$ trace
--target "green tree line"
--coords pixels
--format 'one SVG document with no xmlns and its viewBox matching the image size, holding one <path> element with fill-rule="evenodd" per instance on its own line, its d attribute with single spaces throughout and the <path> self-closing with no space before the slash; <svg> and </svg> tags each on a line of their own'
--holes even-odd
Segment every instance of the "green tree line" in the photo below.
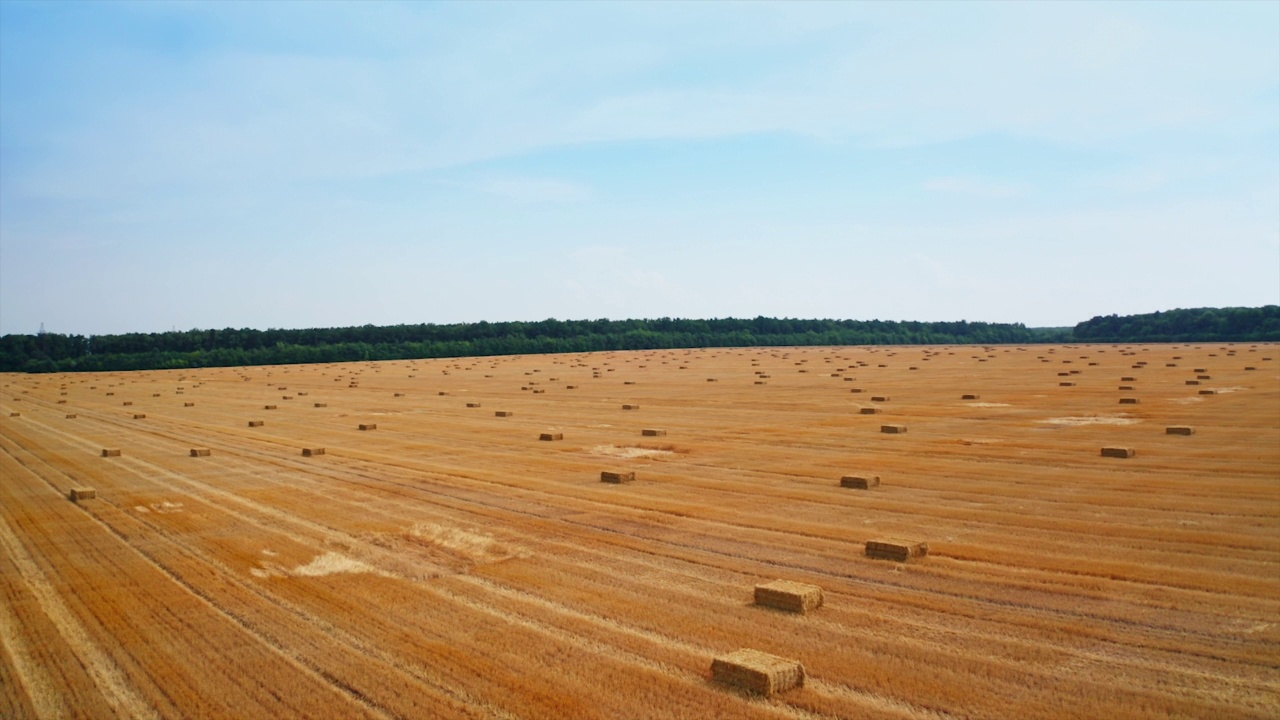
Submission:
<svg viewBox="0 0 1280 720">
<path fill-rule="evenodd" d="M 1066 342 L 1280 341 L 1280 305 L 1255 308 L 1206 308 L 1139 315 L 1095 317 L 1072 328 L 1028 328 L 1021 324 L 970 322 L 915 322 L 769 318 L 588 320 L 375 326 L 286 330 L 222 329 L 107 335 L 13 334 L 0 337 L 0 371 L 41 372 L 162 369 L 521 354 L 712 347 L 926 344 L 992 344 Z"/>
<path fill-rule="evenodd" d="M 56 334 L 8 335 L 0 338 L 0 371 L 49 372 L 187 368 L 421 358 L 679 348 L 814 345 L 959 344 L 1031 343 L 1044 336 L 1022 325 L 973 322 L 916 322 L 782 319 L 759 317 L 752 319 L 546 320 L 534 322 L 473 323 L 440 325 L 431 324 L 283 330 L 233 329 L 89 336 Z"/>
<path fill-rule="evenodd" d="M 1183 309 L 1128 316 L 1098 316 L 1076 325 L 1071 332 L 1073 340 L 1083 342 L 1243 342 L 1280 341 L 1280 306 L 1270 305 L 1255 308 L 1239 307 Z"/>
</svg>

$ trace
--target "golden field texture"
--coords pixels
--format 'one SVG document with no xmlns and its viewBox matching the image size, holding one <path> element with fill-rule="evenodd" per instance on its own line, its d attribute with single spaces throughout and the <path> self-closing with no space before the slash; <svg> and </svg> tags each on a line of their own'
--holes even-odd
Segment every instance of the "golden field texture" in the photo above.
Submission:
<svg viewBox="0 0 1280 720">
<path fill-rule="evenodd" d="M 1275 718 L 1280 711 L 1280 352 L 1275 344 L 1131 346 L 861 347 L 681 350 L 73 375 L 0 375 L 0 717 L 11 718 L 420 718 Z M 804 685 L 768 698 L 713 680 L 711 662 L 743 648 L 801 662 Z M 754 587 L 778 580 L 820 587 L 822 605 L 800 614 L 754 604 Z M 927 554 L 898 562 L 865 556 L 867 541 L 927 543 Z M 880 483 L 842 488 L 842 477 L 873 477 Z M 634 482 L 601 482 L 602 473 L 633 473 Z M 1103 447 L 1133 448 L 1132 457 L 1104 457 Z"/>
</svg>

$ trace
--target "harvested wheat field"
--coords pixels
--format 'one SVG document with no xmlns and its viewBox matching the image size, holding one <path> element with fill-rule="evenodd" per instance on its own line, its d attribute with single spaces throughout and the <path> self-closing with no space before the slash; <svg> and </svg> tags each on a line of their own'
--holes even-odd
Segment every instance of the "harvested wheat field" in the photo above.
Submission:
<svg viewBox="0 0 1280 720">
<path fill-rule="evenodd" d="M 1274 718 L 1280 711 L 1280 365 L 1277 345 L 854 347 L 680 350 L 73 375 L 0 375 L 0 712 L 6 718 L 374 717 L 615 718 Z M 804 685 L 770 696 L 714 680 L 712 662 L 745 647 L 802 664 Z M 822 605 L 802 614 L 754 604 L 754 587 L 780 580 L 821 588 Z M 866 556 L 866 542 L 927 543 L 928 553 L 904 562 Z M 856 491 L 840 485 L 849 476 L 878 476 L 881 483 Z M 633 483 L 600 482 L 604 472 L 636 473 Z M 1131 456 L 1104 456 L 1106 447 L 1133 448 Z"/>
</svg>

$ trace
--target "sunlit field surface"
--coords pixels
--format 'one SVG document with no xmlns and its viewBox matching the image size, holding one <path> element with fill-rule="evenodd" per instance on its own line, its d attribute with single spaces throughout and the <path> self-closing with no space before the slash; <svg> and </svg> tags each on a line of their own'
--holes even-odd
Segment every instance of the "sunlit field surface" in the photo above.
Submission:
<svg viewBox="0 0 1280 720">
<path fill-rule="evenodd" d="M 376 717 L 611 718 L 1275 718 L 1280 701 L 1280 346 L 1203 345 L 769 348 L 653 351 L 120 373 L 0 376 L 0 716 L 8 718 Z M 712 681 L 711 659 L 745 647 L 801 661 L 805 686 L 766 699 Z M 822 587 L 823 607 L 797 615 L 752 604 L 754 585 L 780 579 Z M 864 543 L 884 538 L 926 542 L 929 554 L 902 563 L 865 557 Z M 879 475 L 870 489 L 841 488 L 842 475 Z M 603 472 L 635 472 L 634 483 L 601 483 Z M 71 502 L 71 488 L 93 488 L 97 497 Z M 1105 457 L 1103 447 L 1132 448 L 1133 457 Z"/>
</svg>

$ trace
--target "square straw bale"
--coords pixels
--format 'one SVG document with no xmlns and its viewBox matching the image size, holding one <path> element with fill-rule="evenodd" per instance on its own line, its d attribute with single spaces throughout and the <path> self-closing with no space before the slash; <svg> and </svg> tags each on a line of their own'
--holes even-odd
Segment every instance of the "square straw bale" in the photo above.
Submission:
<svg viewBox="0 0 1280 720">
<path fill-rule="evenodd" d="M 757 695 L 767 696 L 804 686 L 805 672 L 801 663 L 752 649 L 742 649 L 713 659 L 712 672 L 715 681 Z"/>
</svg>

